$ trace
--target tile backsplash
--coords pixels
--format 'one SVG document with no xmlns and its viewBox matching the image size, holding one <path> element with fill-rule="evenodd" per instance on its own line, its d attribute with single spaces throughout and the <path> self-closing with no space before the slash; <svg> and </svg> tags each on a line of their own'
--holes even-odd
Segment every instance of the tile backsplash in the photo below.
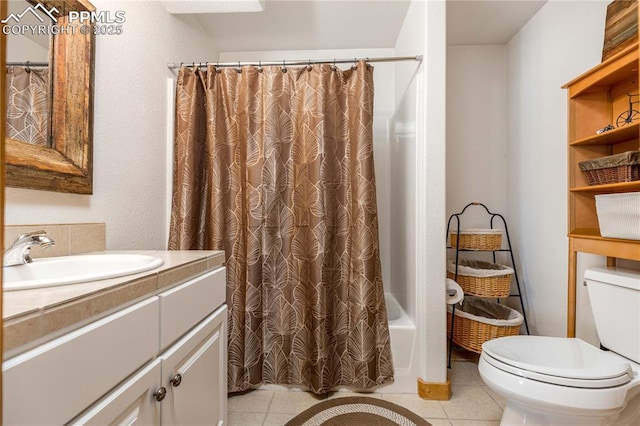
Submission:
<svg viewBox="0 0 640 426">
<path fill-rule="evenodd" d="M 95 251 L 102 251 L 106 249 L 106 225 L 103 223 L 74 223 L 72 224 L 51 224 L 29 225 L 6 225 L 4 229 L 4 249 L 9 248 L 19 235 L 30 232 L 41 230 L 46 231 L 46 235 L 50 238 L 55 241 L 55 245 L 47 249 L 42 249 L 39 247 L 32 247 L 31 254 L 33 258 L 71 255 Z"/>
</svg>

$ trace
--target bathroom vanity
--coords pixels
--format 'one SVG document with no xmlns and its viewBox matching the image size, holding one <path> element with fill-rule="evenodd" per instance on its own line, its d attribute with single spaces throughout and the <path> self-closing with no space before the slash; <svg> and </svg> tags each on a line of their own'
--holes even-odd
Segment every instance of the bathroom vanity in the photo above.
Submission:
<svg viewBox="0 0 640 426">
<path fill-rule="evenodd" d="M 163 258 L 163 265 L 147 272 L 99 281 L 40 289 L 4 292 L 4 305 L 3 424 L 136 424 L 145 425 L 226 424 L 226 351 L 227 347 L 224 252 L 215 251 L 161 252 L 137 252 Z"/>
</svg>

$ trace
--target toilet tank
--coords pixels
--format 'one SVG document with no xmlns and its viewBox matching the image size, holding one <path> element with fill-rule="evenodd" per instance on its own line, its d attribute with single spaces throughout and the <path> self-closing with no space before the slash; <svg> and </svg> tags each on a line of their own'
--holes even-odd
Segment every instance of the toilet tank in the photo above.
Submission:
<svg viewBox="0 0 640 426">
<path fill-rule="evenodd" d="M 585 280 L 587 287 L 598 335 L 602 345 L 610 350 L 634 361 L 640 364 L 640 272 L 616 268 L 590 268 L 585 271 Z"/>
</svg>

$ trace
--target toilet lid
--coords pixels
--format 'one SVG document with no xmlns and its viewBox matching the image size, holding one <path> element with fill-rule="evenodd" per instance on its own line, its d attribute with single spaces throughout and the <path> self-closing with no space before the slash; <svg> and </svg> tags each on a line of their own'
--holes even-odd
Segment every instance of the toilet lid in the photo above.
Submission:
<svg viewBox="0 0 640 426">
<path fill-rule="evenodd" d="M 486 361 L 495 367 L 514 374 L 536 380 L 559 385 L 584 388 L 599 388 L 619 386 L 628 382 L 632 379 L 633 375 L 630 364 L 611 355 L 577 338 L 565 338 L 538 336 L 510 336 L 487 341 L 482 346 L 483 354 Z"/>
</svg>

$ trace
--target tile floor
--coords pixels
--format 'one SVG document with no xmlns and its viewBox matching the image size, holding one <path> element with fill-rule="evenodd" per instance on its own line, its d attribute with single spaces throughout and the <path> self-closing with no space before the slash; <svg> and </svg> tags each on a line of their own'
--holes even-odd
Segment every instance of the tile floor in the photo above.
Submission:
<svg viewBox="0 0 640 426">
<path fill-rule="evenodd" d="M 434 426 L 498 426 L 505 401 L 485 386 L 477 371 L 477 357 L 466 353 L 455 356 L 449 373 L 452 384 L 452 398 L 448 401 L 429 401 L 421 399 L 415 394 L 397 394 L 379 393 L 365 394 L 368 396 L 380 398 L 405 407 L 428 420 Z M 322 400 L 307 392 L 291 391 L 254 390 L 243 394 L 230 396 L 228 403 L 228 425 L 233 426 L 282 426 L 294 416 Z M 353 393 L 335 392 L 329 398 L 355 395 Z"/>
</svg>

